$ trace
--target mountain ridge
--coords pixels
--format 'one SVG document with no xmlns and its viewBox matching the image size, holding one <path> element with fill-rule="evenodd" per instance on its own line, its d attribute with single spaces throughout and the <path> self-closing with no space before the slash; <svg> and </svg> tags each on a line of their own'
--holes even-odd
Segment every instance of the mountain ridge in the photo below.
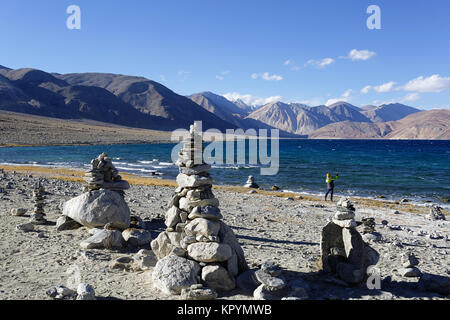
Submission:
<svg viewBox="0 0 450 320">
<path fill-rule="evenodd" d="M 167 131 L 179 128 L 188 128 L 191 123 L 197 120 L 202 120 L 204 129 L 215 128 L 223 132 L 227 129 L 279 129 L 282 137 L 337 138 L 418 138 L 445 139 L 448 135 L 450 120 L 445 110 L 425 111 L 398 103 L 358 107 L 344 101 L 337 102 L 331 105 L 310 106 L 299 103 L 271 102 L 255 109 L 239 99 L 232 101 L 221 95 L 206 91 L 188 96 L 180 95 L 156 81 L 141 77 L 109 73 L 71 73 L 67 74 L 51 73 L 32 68 L 11 69 L 0 65 L 0 110 L 65 119 L 88 119 L 101 122 L 140 128 L 163 130 Z"/>
</svg>

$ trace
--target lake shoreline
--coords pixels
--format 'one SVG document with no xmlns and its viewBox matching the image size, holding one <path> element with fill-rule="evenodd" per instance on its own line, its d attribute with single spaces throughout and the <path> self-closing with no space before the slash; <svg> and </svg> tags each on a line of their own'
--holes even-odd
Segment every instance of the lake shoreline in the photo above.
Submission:
<svg viewBox="0 0 450 320">
<path fill-rule="evenodd" d="M 8 172 L 23 174 L 33 176 L 39 176 L 44 178 L 75 182 L 84 183 L 84 173 L 86 172 L 81 169 L 69 168 L 61 168 L 23 165 L 24 166 L 10 166 L 0 165 L 0 170 L 2 169 Z M 353 196 L 342 196 L 335 194 L 334 204 L 340 198 L 344 197 L 373 208 L 389 208 L 394 211 L 399 210 L 423 214 L 428 214 L 429 208 L 432 204 L 440 205 L 441 204 L 432 202 L 420 204 L 409 200 L 403 203 L 398 199 L 387 199 L 385 196 L 375 199 L 367 197 Z M 296 192 L 285 190 L 254 189 L 245 188 L 241 186 L 214 184 L 213 189 L 231 192 L 248 193 L 252 190 L 256 194 L 267 196 L 273 196 L 296 201 L 306 200 L 307 201 L 314 201 L 325 204 L 333 203 L 324 200 L 322 195 L 307 193 Z M 141 186 L 172 187 L 176 187 L 176 181 L 172 179 L 168 179 L 149 177 L 128 173 L 121 172 L 121 176 L 128 181 L 130 185 Z M 450 216 L 450 210 L 443 209 L 444 214 Z"/>
</svg>

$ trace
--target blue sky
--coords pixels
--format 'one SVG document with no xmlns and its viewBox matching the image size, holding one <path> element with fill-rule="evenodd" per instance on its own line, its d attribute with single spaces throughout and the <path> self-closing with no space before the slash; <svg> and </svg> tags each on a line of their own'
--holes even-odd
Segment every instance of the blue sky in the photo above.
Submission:
<svg viewBox="0 0 450 320">
<path fill-rule="evenodd" d="M 0 4 L 0 33 L 1 39 L 0 64 L 11 68 L 32 67 L 51 72 L 109 72 L 143 76 L 162 83 L 179 94 L 186 95 L 203 91 L 210 91 L 230 97 L 240 97 L 249 102 L 258 103 L 276 100 L 299 102 L 315 105 L 345 100 L 356 105 L 377 104 L 395 101 L 426 109 L 450 107 L 450 2 L 446 0 L 374 0 L 318 1 L 306 0 L 235 0 L 219 1 L 215 0 L 113 1 L 93 0 L 49 1 L 2 0 Z M 74 4 L 81 8 L 81 30 L 70 30 L 66 27 L 67 7 Z M 378 5 L 381 10 L 381 30 L 369 30 L 365 23 L 369 16 L 366 12 L 369 5 Z"/>
</svg>

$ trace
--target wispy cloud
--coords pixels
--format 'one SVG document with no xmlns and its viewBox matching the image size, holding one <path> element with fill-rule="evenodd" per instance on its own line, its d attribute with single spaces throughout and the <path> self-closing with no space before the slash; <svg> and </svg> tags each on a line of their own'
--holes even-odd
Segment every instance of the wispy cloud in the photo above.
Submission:
<svg viewBox="0 0 450 320">
<path fill-rule="evenodd" d="M 281 96 L 261 97 L 257 97 L 250 94 L 243 94 L 235 92 L 231 92 L 233 93 L 227 93 L 222 95 L 227 99 L 231 101 L 235 101 L 239 99 L 241 100 L 248 105 L 253 106 L 258 106 L 273 102 L 281 101 L 285 101 L 285 99 Z"/>
<path fill-rule="evenodd" d="M 348 89 L 338 98 L 336 98 L 328 99 L 326 103 L 324 104 L 327 106 L 331 105 L 337 102 L 349 102 L 351 99 L 351 94 L 353 91 L 352 89 Z"/>
<path fill-rule="evenodd" d="M 255 73 L 254 72 L 251 76 L 252 79 L 256 79 L 260 78 L 267 81 L 279 81 L 283 80 L 283 77 L 279 75 L 274 75 L 276 74 L 271 75 L 267 72 L 261 74 Z"/>
<path fill-rule="evenodd" d="M 165 75 L 160 75 L 160 77 L 161 81 L 166 82 L 166 78 Z"/>
<path fill-rule="evenodd" d="M 178 75 L 183 81 L 187 79 L 190 73 L 190 72 L 182 70 L 180 70 L 179 72 L 178 70 Z"/>
<path fill-rule="evenodd" d="M 420 95 L 417 93 L 412 93 L 408 94 L 399 101 L 403 103 L 408 102 L 414 102 L 420 99 Z"/>
<path fill-rule="evenodd" d="M 366 94 L 369 92 L 372 87 L 373 86 L 368 85 L 366 86 L 365 87 L 361 89 L 361 93 Z"/>
<path fill-rule="evenodd" d="M 365 61 L 363 60 L 368 60 L 376 55 L 376 53 L 372 51 L 366 50 L 362 50 L 352 49 L 348 54 L 347 56 L 343 56 L 339 58 L 347 59 L 351 59 L 352 61 L 356 61 L 360 60 Z"/>
<path fill-rule="evenodd" d="M 301 67 L 297 65 L 296 65 L 295 61 L 291 59 L 287 59 L 289 60 L 284 61 L 283 65 L 288 67 L 291 69 L 289 70 L 296 71 L 301 69 Z"/>
<path fill-rule="evenodd" d="M 443 91 L 450 90 L 450 77 L 441 77 L 438 73 L 433 75 L 426 78 L 421 76 L 409 81 L 409 82 L 400 88 L 407 91 L 421 92 L 419 93 L 431 92 L 438 93 Z"/>
<path fill-rule="evenodd" d="M 215 77 L 216 79 L 221 81 L 225 79 L 231 72 L 230 70 L 225 70 L 227 71 L 223 71 L 216 75 Z"/>
<path fill-rule="evenodd" d="M 392 81 L 376 86 L 373 87 L 374 90 L 379 93 L 385 93 L 390 92 L 395 90 L 395 86 L 396 82 Z"/>
<path fill-rule="evenodd" d="M 305 66 L 313 66 L 319 68 L 323 68 L 334 63 L 336 61 L 332 58 L 323 58 L 325 59 L 316 60 L 312 59 L 308 60 Z"/>
</svg>

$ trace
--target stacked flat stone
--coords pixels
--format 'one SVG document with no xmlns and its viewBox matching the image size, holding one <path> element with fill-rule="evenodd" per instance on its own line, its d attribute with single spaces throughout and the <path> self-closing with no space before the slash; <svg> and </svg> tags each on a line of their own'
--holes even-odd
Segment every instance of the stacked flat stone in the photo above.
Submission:
<svg viewBox="0 0 450 320">
<path fill-rule="evenodd" d="M 373 233 L 376 231 L 375 228 L 376 224 L 375 222 L 375 218 L 371 217 L 367 218 L 363 218 L 362 221 L 363 225 L 363 229 L 362 233 L 365 234 L 369 233 Z"/>
<path fill-rule="evenodd" d="M 428 216 L 427 214 L 427 218 L 431 220 L 446 220 L 445 216 L 442 212 L 441 210 L 442 208 L 438 206 L 434 205 L 430 208 L 430 212 Z"/>
<path fill-rule="evenodd" d="M 42 186 L 40 180 L 33 191 L 33 200 L 34 206 L 30 221 L 34 224 L 44 224 L 46 223 L 44 207 L 45 205 L 45 188 Z"/>
<path fill-rule="evenodd" d="M 356 229 L 355 213 L 355 209 L 352 203 L 347 199 L 341 199 L 337 204 L 337 210 L 332 220 L 322 230 L 321 244 L 322 266 L 324 272 L 334 274 L 349 284 L 361 283 L 365 279 L 368 266 L 375 265 L 378 261 L 379 257 L 378 253 L 365 242 L 362 237 Z"/>
<path fill-rule="evenodd" d="M 408 277 L 420 277 L 421 275 L 421 271 L 416 267 L 419 263 L 419 261 L 413 252 L 409 251 L 402 255 L 402 268 L 399 269 L 398 272 L 401 276 Z"/>
<path fill-rule="evenodd" d="M 335 224 L 343 228 L 352 228 L 356 227 L 356 221 L 354 220 L 355 214 L 355 209 L 352 203 L 347 199 L 342 199 L 338 201 L 336 208 L 337 210 L 332 220 Z"/>
<path fill-rule="evenodd" d="M 247 180 L 245 185 L 243 186 L 246 188 L 254 188 L 258 189 L 259 187 L 259 185 L 255 183 L 255 180 L 253 176 L 249 176 Z"/>
<path fill-rule="evenodd" d="M 114 191 L 118 193 L 122 196 L 124 196 L 124 190 L 129 189 L 129 185 L 127 181 L 123 180 L 119 174 L 117 169 L 113 165 L 111 160 L 106 153 L 102 153 L 96 158 L 91 161 L 91 169 L 85 173 L 85 178 L 86 184 L 84 192 L 87 192 L 92 190 L 107 189 Z"/>
<path fill-rule="evenodd" d="M 202 161 L 202 153 L 203 145 L 201 133 L 198 132 L 197 127 L 193 125 L 176 162 L 179 167 L 179 174 L 176 179 L 178 184 L 175 194 L 169 204 L 169 208 L 165 215 L 166 231 L 161 233 L 151 244 L 152 249 L 159 260 L 157 266 L 162 265 L 169 255 L 174 255 L 187 259 L 191 263 L 184 262 L 184 265 L 192 266 L 193 270 L 197 272 L 197 263 L 199 268 L 199 281 L 204 285 L 218 291 L 228 291 L 235 288 L 235 278 L 239 273 L 248 269 L 243 253 L 231 229 L 222 222 L 222 216 L 219 206 L 219 201 L 215 197 L 212 191 L 212 180 L 208 172 L 211 166 Z M 153 277 L 154 281 L 162 291 L 178 294 L 190 286 L 184 285 L 176 290 L 172 288 L 168 289 L 158 272 L 154 272 Z M 167 261 L 168 266 L 173 265 Z M 195 282 L 188 285 L 195 285 Z"/>
<path fill-rule="evenodd" d="M 276 263 L 272 262 L 267 262 L 262 264 L 260 269 L 255 271 L 254 275 L 257 281 L 257 282 L 261 284 L 257 287 L 253 293 L 254 298 L 258 300 L 275 300 L 279 299 L 280 291 L 285 288 L 286 285 L 284 280 L 280 276 L 282 269 Z"/>
</svg>

